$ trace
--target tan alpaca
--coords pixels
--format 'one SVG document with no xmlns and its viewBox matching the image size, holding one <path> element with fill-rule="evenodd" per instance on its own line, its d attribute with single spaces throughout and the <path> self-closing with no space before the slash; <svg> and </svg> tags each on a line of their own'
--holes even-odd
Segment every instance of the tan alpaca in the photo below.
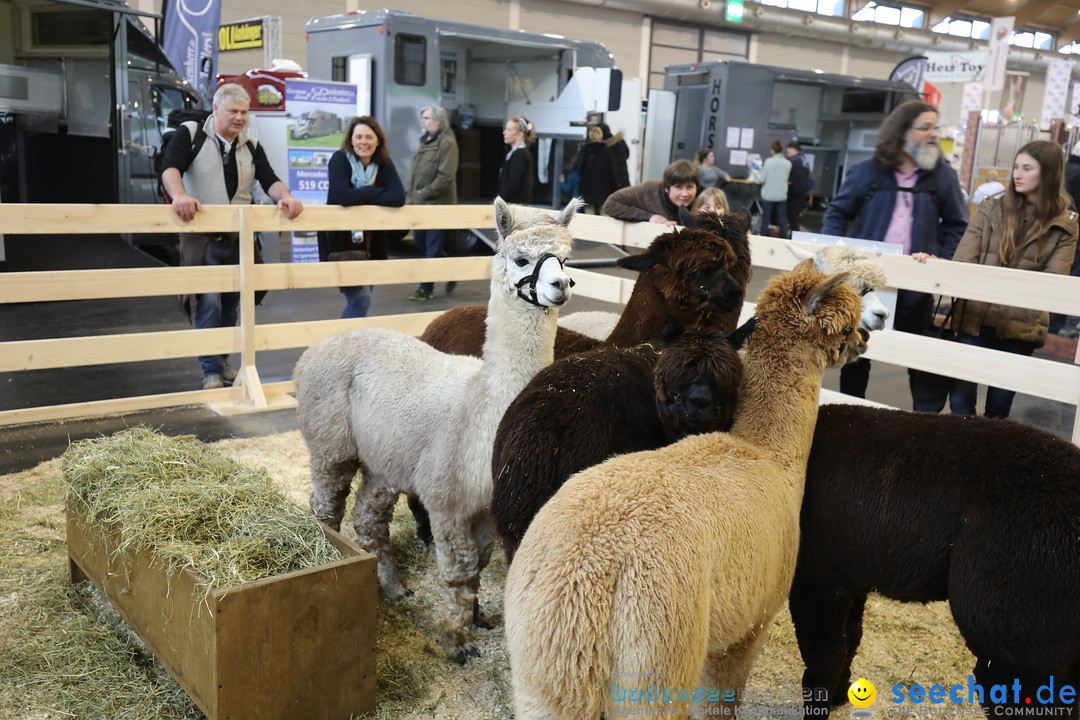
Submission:
<svg viewBox="0 0 1080 720">
<path fill-rule="evenodd" d="M 695 686 L 742 689 L 769 623 L 787 596 L 797 557 L 801 501 L 823 370 L 846 359 L 848 338 L 859 324 L 861 305 L 858 293 L 843 283 L 845 275 L 824 275 L 807 261 L 769 282 L 757 303 L 758 327 L 748 345 L 738 413 L 731 432 L 692 436 L 662 449 L 619 456 L 573 476 L 542 509 L 528 529 L 508 574 L 505 597 L 505 619 L 517 719 L 620 717 L 629 706 L 700 711 L 723 700 L 692 695 Z M 664 700 L 664 689 L 670 689 L 678 701 Z"/>
</svg>

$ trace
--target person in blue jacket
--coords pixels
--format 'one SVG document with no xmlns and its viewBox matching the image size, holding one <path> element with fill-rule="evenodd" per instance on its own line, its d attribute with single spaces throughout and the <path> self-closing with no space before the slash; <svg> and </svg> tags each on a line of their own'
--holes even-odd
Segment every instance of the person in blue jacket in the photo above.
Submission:
<svg viewBox="0 0 1080 720">
<path fill-rule="evenodd" d="M 347 206 L 372 205 L 401 208 L 405 203 L 406 191 L 395 166 L 390 158 L 385 133 L 376 119 L 368 115 L 352 118 L 347 128 L 341 148 L 333 153 L 328 164 L 328 184 L 327 204 Z M 319 260 L 387 259 L 385 231 L 320 231 L 318 235 Z M 340 287 L 347 301 L 341 318 L 366 317 L 371 303 L 371 286 Z"/>
<path fill-rule="evenodd" d="M 823 234 L 899 243 L 905 253 L 922 262 L 929 258 L 951 259 L 968 224 L 967 207 L 957 174 L 945 160 L 939 146 L 938 111 L 931 105 L 918 100 L 898 105 L 880 125 L 874 156 L 849 168 L 839 191 L 826 208 L 822 228 Z M 930 332 L 933 325 L 933 297 L 927 293 L 899 290 L 894 325 L 895 330 L 921 334 Z M 940 412 L 947 400 L 951 379 L 909 368 L 909 380 L 915 411 Z M 865 358 L 842 368 L 839 388 L 843 393 L 865 398 L 871 363 Z"/>
</svg>

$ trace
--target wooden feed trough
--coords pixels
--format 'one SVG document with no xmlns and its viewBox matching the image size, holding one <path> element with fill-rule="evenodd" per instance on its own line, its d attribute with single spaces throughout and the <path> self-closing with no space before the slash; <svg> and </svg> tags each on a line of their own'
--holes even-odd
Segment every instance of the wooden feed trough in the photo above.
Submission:
<svg viewBox="0 0 1080 720">
<path fill-rule="evenodd" d="M 89 578 L 210 720 L 277 719 L 345 720 L 375 707 L 377 602 L 376 559 L 339 534 L 324 528 L 327 538 L 342 554 L 341 561 L 204 594 L 199 575 L 183 568 L 170 574 L 145 549 L 123 558 L 115 555 L 117 528 L 88 525 L 69 502 L 67 509 L 67 542 L 72 582 Z"/>
</svg>

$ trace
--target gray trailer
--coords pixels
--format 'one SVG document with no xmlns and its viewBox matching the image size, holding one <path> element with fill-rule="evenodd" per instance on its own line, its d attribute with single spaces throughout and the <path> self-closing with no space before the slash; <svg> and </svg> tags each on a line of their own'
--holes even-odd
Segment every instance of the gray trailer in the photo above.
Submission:
<svg viewBox="0 0 1080 720">
<path fill-rule="evenodd" d="M 573 156 L 565 141 L 583 141 L 585 121 L 619 109 L 622 79 L 613 56 L 602 44 L 536 33 L 433 19 L 395 10 L 377 10 L 314 18 L 307 23 L 307 70 L 310 78 L 349 82 L 360 86 L 360 94 L 389 135 L 390 155 L 406 179 L 422 133 L 418 112 L 424 105 L 437 104 L 447 108 L 460 146 L 459 197 L 462 201 L 493 199 L 498 171 L 505 154 L 501 133 L 507 118 L 524 114 L 534 123 L 541 141 L 535 149 L 541 173 L 550 168 L 546 183 L 538 183 L 534 201 L 543 204 L 558 204 L 558 173 Z"/>
<path fill-rule="evenodd" d="M 650 98 L 650 129 L 654 136 L 652 142 L 667 146 L 666 159 L 693 158 L 698 148 L 713 147 L 717 164 L 737 179 L 749 176 L 747 163 L 754 155 L 766 160 L 773 139 L 786 143 L 796 138 L 813 162 L 816 181 L 815 196 L 825 201 L 832 197 L 842 180 L 844 168 L 873 156 L 879 123 L 900 103 L 920 97 L 908 83 L 759 65 L 736 61 L 667 66 L 663 90 L 674 96 L 674 115 L 670 126 L 654 125 Z"/>
<path fill-rule="evenodd" d="M 168 112 L 177 107 L 198 107 L 200 99 L 187 82 L 179 78 L 158 45 L 136 16 L 143 15 L 118 0 L 80 0 L 76 3 L 59 0 L 0 0 L 0 154 L 4 159 L 0 173 L 0 202 L 159 203 L 153 158 L 160 147 Z"/>
</svg>

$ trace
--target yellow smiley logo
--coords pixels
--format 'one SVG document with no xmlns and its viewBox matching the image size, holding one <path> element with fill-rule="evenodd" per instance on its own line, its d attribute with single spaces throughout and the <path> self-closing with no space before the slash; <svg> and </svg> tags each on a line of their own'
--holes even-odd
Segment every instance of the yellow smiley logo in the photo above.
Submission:
<svg viewBox="0 0 1080 720">
<path fill-rule="evenodd" d="M 876 688 L 871 682 L 863 678 L 860 678 L 850 686 L 848 692 L 848 698 L 852 705 L 858 708 L 863 709 L 867 708 L 873 704 L 876 698 Z"/>
</svg>

